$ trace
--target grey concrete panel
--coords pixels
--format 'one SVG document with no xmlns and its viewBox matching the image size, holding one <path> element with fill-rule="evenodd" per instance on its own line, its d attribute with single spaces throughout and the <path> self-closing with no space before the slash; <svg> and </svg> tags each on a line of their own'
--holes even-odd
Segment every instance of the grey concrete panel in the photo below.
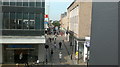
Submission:
<svg viewBox="0 0 120 67">
<path fill-rule="evenodd" d="M 118 3 L 116 2 L 94 2 L 93 5 L 93 9 L 92 22 L 92 26 L 91 41 L 91 46 L 90 51 L 91 51 L 90 55 L 90 59 L 89 64 L 92 65 L 118 65 Z"/>
<path fill-rule="evenodd" d="M 38 58 L 40 62 L 44 62 L 45 58 L 45 53 L 46 55 L 45 49 L 45 45 L 43 44 L 41 45 L 39 45 L 38 50 Z"/>
<path fill-rule="evenodd" d="M 0 43 L 0 64 L 3 63 L 2 60 L 3 62 L 2 57 L 2 45 Z"/>
</svg>

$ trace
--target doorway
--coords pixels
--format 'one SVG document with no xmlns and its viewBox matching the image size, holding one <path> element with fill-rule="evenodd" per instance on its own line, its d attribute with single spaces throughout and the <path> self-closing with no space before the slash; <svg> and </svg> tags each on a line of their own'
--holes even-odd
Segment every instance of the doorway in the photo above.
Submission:
<svg viewBox="0 0 120 67">
<path fill-rule="evenodd" d="M 28 51 L 26 50 L 14 50 L 14 62 L 17 63 L 27 63 L 28 61 Z"/>
</svg>

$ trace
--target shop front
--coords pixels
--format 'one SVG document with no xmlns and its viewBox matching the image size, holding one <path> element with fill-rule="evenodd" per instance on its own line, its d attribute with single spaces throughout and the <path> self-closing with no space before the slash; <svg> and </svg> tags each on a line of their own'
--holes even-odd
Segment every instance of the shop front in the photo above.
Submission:
<svg viewBox="0 0 120 67">
<path fill-rule="evenodd" d="M 17 64 L 29 63 L 36 62 L 38 58 L 38 47 L 37 49 L 38 45 L 3 45 L 3 49 L 4 47 L 3 52 L 3 62 L 8 64 L 12 64 L 16 63 L 14 64 L 19 63 Z"/>
<path fill-rule="evenodd" d="M 38 59 L 40 62 L 44 62 L 45 61 L 44 57 L 45 59 L 45 47 L 44 49 L 45 45 L 44 46 L 45 42 L 45 37 L 43 36 L 44 37 L 38 36 L 27 36 L 29 37 L 15 36 L 14 37 L 12 36 L 7 37 L 5 35 L 0 43 L 2 44 L 0 47 L 1 48 L 0 51 L 1 56 L 0 57 L 0 63 L 3 64 L 19 64 L 32 63 L 36 63 Z"/>
</svg>

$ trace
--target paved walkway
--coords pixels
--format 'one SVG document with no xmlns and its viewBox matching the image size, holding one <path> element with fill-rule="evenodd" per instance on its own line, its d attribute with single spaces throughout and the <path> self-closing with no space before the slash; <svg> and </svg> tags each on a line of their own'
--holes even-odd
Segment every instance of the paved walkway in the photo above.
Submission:
<svg viewBox="0 0 120 67">
<path fill-rule="evenodd" d="M 46 58 L 48 59 L 48 64 L 56 65 L 84 65 L 86 64 L 79 61 L 79 64 L 77 63 L 77 59 L 76 61 L 73 54 L 73 58 L 71 61 L 71 58 L 70 53 L 71 55 L 70 51 L 71 51 L 70 47 L 70 43 L 69 42 L 65 40 L 65 36 L 60 36 L 59 34 L 56 40 L 57 46 L 57 48 L 54 48 L 54 40 L 51 41 L 53 42 L 49 42 L 49 38 L 53 38 L 55 36 L 53 35 L 48 35 L 46 36 L 47 40 L 47 43 L 45 43 L 49 45 L 49 49 L 47 54 L 50 55 Z M 60 63 L 59 57 L 59 53 L 62 52 L 62 56 L 63 55 Z M 60 51 L 59 46 L 59 42 L 62 42 L 62 48 Z M 53 56 L 51 56 L 50 52 L 52 48 L 53 50 Z M 64 39 L 64 43 L 63 41 Z"/>
</svg>

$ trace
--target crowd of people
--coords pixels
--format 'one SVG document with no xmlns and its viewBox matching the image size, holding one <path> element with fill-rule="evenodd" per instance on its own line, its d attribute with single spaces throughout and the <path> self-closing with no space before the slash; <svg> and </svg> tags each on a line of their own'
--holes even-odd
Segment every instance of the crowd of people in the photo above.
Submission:
<svg viewBox="0 0 120 67">
<path fill-rule="evenodd" d="M 57 36 L 56 35 L 52 35 L 55 37 L 49 37 L 47 41 L 51 44 L 53 45 L 50 45 L 54 47 L 50 48 L 50 57 L 52 58 L 54 54 L 54 51 L 57 49 L 62 50 L 62 48 L 64 41 L 63 42 L 61 41 L 57 43 L 56 40 L 57 40 Z M 60 62 L 61 62 L 62 56 L 62 52 L 60 51 L 58 55 L 59 57 Z"/>
</svg>

